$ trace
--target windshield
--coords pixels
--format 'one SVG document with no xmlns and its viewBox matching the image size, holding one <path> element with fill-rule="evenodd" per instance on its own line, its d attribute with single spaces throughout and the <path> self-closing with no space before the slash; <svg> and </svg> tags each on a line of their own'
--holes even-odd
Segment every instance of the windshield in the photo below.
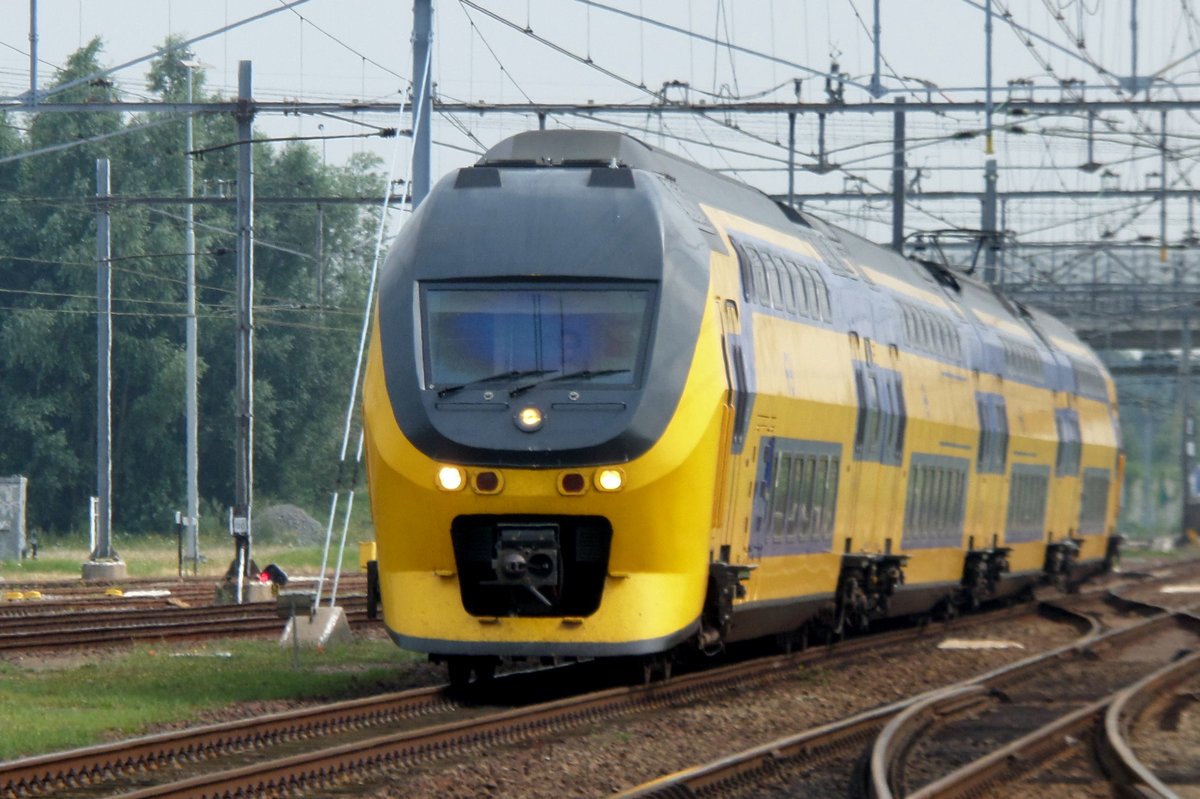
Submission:
<svg viewBox="0 0 1200 799">
<path fill-rule="evenodd" d="M 423 293 L 428 388 L 462 385 L 499 375 L 538 372 L 546 375 L 591 373 L 590 384 L 635 385 L 652 293 L 648 287 L 554 288 L 478 288 L 427 286 Z"/>
</svg>

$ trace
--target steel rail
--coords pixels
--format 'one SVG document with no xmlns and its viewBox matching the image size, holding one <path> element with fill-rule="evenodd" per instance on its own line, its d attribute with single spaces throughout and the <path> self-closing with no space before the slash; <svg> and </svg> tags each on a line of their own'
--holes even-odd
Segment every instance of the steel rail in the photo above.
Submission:
<svg viewBox="0 0 1200 799">
<path fill-rule="evenodd" d="M 1126 734 L 1148 710 L 1162 702 L 1168 692 L 1200 673 L 1200 652 L 1196 652 L 1161 669 L 1116 695 L 1105 712 L 1102 748 L 1112 779 L 1128 791 L 1144 797 L 1158 799 L 1178 799 L 1179 794 L 1140 760 L 1126 739 Z"/>
<path fill-rule="evenodd" d="M 121 743 L 0 764 L 0 796 L 17 796 L 15 785 L 62 784 L 72 773 L 87 781 L 100 780 L 124 767 L 154 767 L 169 763 L 180 753 L 212 750 L 214 735 L 222 742 L 223 752 L 253 746 L 260 747 L 290 735 L 291 727 L 306 728 L 318 723 L 305 720 L 308 712 L 319 718 L 332 715 L 345 719 L 345 725 L 368 726 L 388 719 L 373 707 L 370 700 L 357 700 L 349 710 L 343 703 L 304 711 L 289 712 L 276 724 L 275 717 L 190 730 L 184 730 L 132 741 L 134 753 L 123 753 Z M 656 706 L 684 695 L 699 696 L 727 690 L 729 685 L 740 685 L 790 673 L 799 664 L 850 658 L 870 649 L 917 640 L 929 635 L 928 629 L 916 627 L 851 640 L 790 655 L 783 655 L 673 679 L 669 683 L 638 689 L 615 689 L 605 694 L 617 707 L 609 713 L 640 709 L 643 704 Z M 1043 606 L 1017 614 L 1008 609 L 956 619 L 945 627 L 955 629 L 994 622 L 998 618 L 1017 618 L 1030 613 L 1063 613 Z M 424 750 L 417 739 L 402 739 L 389 745 L 400 749 L 400 756 L 409 757 Z M 464 722 L 452 729 L 465 740 L 470 738 L 470 722 Z M 592 696 L 562 701 L 563 712 L 569 718 L 569 702 L 597 702 Z M 518 726 L 527 722 L 519 715 L 509 720 Z M 1074 619 L 1083 628 L 1088 620 Z M 387 762 L 388 755 L 380 755 L 381 762 Z M 430 689 L 440 695 L 443 689 Z"/>
<path fill-rule="evenodd" d="M 113 778 L 130 771 L 156 768 L 183 760 L 192 760 L 262 746 L 266 744 L 363 724 L 368 720 L 376 723 L 439 712 L 454 706 L 443 686 L 395 693 L 194 728 L 18 760 L 0 764 L 0 796 L 11 797 L 52 793 L 56 789 L 69 788 Z"/>
<path fill-rule="evenodd" d="M 808 768 L 864 745 L 892 719 L 905 710 L 931 697 L 946 695 L 957 687 L 978 693 L 977 685 L 1018 673 L 1039 661 L 1078 649 L 1104 637 L 1098 620 L 1077 607 L 1099 599 L 1106 600 L 1112 596 L 1111 590 L 1072 595 L 1056 604 L 1041 603 L 1039 611 L 1074 615 L 1086 628 L 1075 641 L 1015 663 L 970 678 L 957 685 L 932 690 L 831 723 L 797 733 L 713 762 L 677 772 L 632 788 L 617 795 L 621 799 L 669 799 L 718 795 L 756 784 L 764 777 L 790 767 Z M 1133 609 L 1139 600 L 1120 596 L 1118 600 Z M 1158 618 L 1166 618 L 1167 612 L 1151 605 L 1163 615 Z"/>
<path fill-rule="evenodd" d="M 211 728 L 199 728 L 133 741 L 138 753 L 121 759 L 121 743 L 53 755 L 47 755 L 0 765 L 0 796 L 13 795 L 13 770 L 29 766 L 40 770 L 46 780 L 61 782 L 73 773 L 90 782 L 113 772 L 113 763 L 156 764 L 170 761 L 180 752 L 202 751 L 211 746 L 201 740 Z M 919 627 L 850 640 L 840 644 L 726 669 L 749 669 L 764 676 L 774 673 L 784 673 L 798 664 L 853 656 L 859 652 L 910 640 L 918 640 L 929 633 Z M 370 700 L 358 700 L 356 709 L 347 712 L 345 703 L 309 710 L 296 711 L 286 714 L 286 723 L 303 727 L 317 723 L 304 720 L 310 714 L 332 714 L 346 717 L 348 724 L 364 726 L 376 712 L 371 709 Z M 258 746 L 291 734 L 285 731 L 268 734 L 253 726 L 257 723 L 270 723 L 275 717 L 216 726 L 225 732 L 226 747 L 245 747 L 248 739 Z M 998 617 L 1021 617 L 1008 609 L 997 612 L 966 617 L 947 624 L 944 628 L 958 628 L 990 623 Z M 1044 604 L 1025 612 L 1072 614 L 1069 610 Z M 1094 634 L 1096 621 L 1075 615 L 1075 620 L 1083 627 L 1091 626 L 1088 635 Z M 690 678 L 680 677 L 670 683 L 670 690 L 686 686 L 685 679 L 709 679 L 702 675 Z M 1095 597 L 1077 595 L 1063 604 L 1078 604 Z M 90 766 L 87 754 L 90 750 L 98 755 Z M 237 726 L 247 731 L 240 739 L 234 730 Z M 22 785 L 39 778 L 24 776 Z"/>
<path fill-rule="evenodd" d="M 615 688 L 421 729 L 381 735 L 367 740 L 331 747 L 135 791 L 122 796 L 126 799 L 207 799 L 300 791 L 328 785 L 365 770 L 441 758 L 450 752 L 522 741 L 534 736 L 554 733 L 624 714 L 659 709 L 681 701 L 695 701 L 782 673 L 804 655 L 781 657 L 673 678 L 668 682 L 632 687 Z"/>
<path fill-rule="evenodd" d="M 72 626 L 66 629 L 47 629 L 0 634 L 0 652 L 53 649 L 131 642 L 221 637 L 239 637 L 279 632 L 282 628 L 282 621 L 272 605 L 268 608 L 254 608 L 241 614 L 226 612 L 216 616 L 186 617 L 165 621 L 161 619 L 89 628 L 85 620 L 82 626 Z M 365 607 L 347 607 L 347 620 L 354 624 L 367 622 Z M 209 611 L 209 609 L 175 609 L 171 615 L 186 615 L 191 610 Z"/>
<path fill-rule="evenodd" d="M 1115 645 L 1125 649 L 1154 634 L 1181 626 L 1200 637 L 1199 621 L 1186 610 L 1173 610 L 1129 627 L 1103 634 L 1082 645 L 1074 644 L 1054 650 L 991 679 L 941 692 L 915 703 L 890 722 L 876 740 L 871 753 L 868 794 L 875 799 L 892 799 L 896 796 L 905 759 L 917 739 L 929 729 L 957 715 L 966 715 L 997 702 L 997 691 L 1020 680 L 1027 681 L 1065 657 L 1097 654 L 1100 649 Z M 911 799 L 933 799 L 937 797 L 971 796 L 987 787 L 1032 770 L 1034 766 L 1066 747 L 1063 733 L 1078 731 L 1097 722 L 1110 703 L 1129 687 L 1096 698 L 976 760 L 916 790 L 902 794 Z"/>
</svg>

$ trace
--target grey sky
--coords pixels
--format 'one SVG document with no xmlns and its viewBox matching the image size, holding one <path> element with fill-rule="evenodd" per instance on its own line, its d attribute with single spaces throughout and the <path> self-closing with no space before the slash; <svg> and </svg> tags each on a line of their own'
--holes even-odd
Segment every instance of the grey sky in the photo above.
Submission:
<svg viewBox="0 0 1200 799">
<path fill-rule="evenodd" d="M 596 5 L 567 0 L 436 0 L 434 75 L 442 98 L 504 102 L 648 102 L 666 80 L 688 81 L 695 101 L 710 95 L 793 99 L 793 78 L 802 78 L 802 100 L 822 100 L 823 82 L 793 65 L 825 70 L 833 52 L 854 81 L 868 83 L 872 67 L 872 0 L 732 0 L 674 1 L 614 0 Z M 197 55 L 210 65 L 209 86 L 233 95 L 239 59 L 253 60 L 257 98 L 402 99 L 411 70 L 411 4 L 370 0 L 311 0 L 301 6 L 197 45 Z M 996 9 L 1045 39 L 1028 47 L 999 16 L 995 23 L 995 86 L 1020 78 L 1051 87 L 1057 78 L 1074 78 L 1099 87 L 1112 82 L 1111 74 L 1128 75 L 1131 60 L 1129 0 L 995 0 Z M 105 39 L 105 61 L 116 64 L 150 52 L 171 32 L 192 37 L 281 5 L 279 1 L 39 0 L 40 58 L 54 65 L 95 34 Z M 897 76 L 922 79 L 946 90 L 943 99 L 975 99 L 984 77 L 984 16 L 973 0 L 882 0 L 883 84 L 899 89 Z M 629 115 L 604 121 L 574 118 L 550 120 L 570 127 L 625 126 L 639 136 L 776 193 L 784 189 L 785 118 L 756 117 L 711 121 Z M 1099 188 L 1102 176 L 1076 170 L 1087 154 L 1080 119 L 1036 120 L 1025 135 L 1003 134 L 996 139 L 1003 188 Z M 1153 88 L 1154 97 L 1197 96 L 1197 58 L 1186 56 L 1200 46 L 1200 28 L 1187 1 L 1140 3 L 1139 73 L 1153 72 L 1171 64 L 1163 76 L 1177 85 Z M 800 191 L 840 191 L 858 179 L 886 188 L 892 118 L 886 114 L 831 117 L 827 136 L 832 160 L 847 167 L 822 176 L 804 173 L 797 183 Z M 984 142 L 978 138 L 913 148 L 908 163 L 922 169 L 922 189 L 980 189 Z M 1111 167 L 1110 183 L 1143 188 L 1159 165 L 1148 148 L 1134 146 L 1158 129 L 1158 118 L 1113 115 L 1120 133 L 1099 144 L 1098 159 Z M 28 89 L 28 2 L 7 0 L 7 24 L 0 38 L 0 94 L 15 95 Z M 530 117 L 469 117 L 435 120 L 434 140 L 469 150 L 479 147 L 460 127 L 485 146 L 537 123 Z M 1037 230 L 1052 212 L 1033 204 L 1013 210 L 1012 222 L 1030 235 L 1073 238 L 1099 234 L 1110 218 L 1088 219 L 1090 208 L 1054 209 L 1056 228 Z M 908 123 L 910 146 L 983 125 L 978 114 L 944 118 L 913 114 Z M 359 127 L 329 119 L 260 119 L 276 135 L 355 132 Z M 1180 112 L 1171 120 L 1172 144 L 1189 157 L 1172 162 L 1171 177 L 1190 169 L 1197 125 Z M 912 213 L 912 226 L 967 225 L 978 212 L 966 206 Z M 834 220 L 879 238 L 880 210 L 829 208 Z M 475 160 L 461 149 L 434 147 L 434 176 Z M 338 161 L 355 148 L 369 148 L 390 160 L 390 142 L 329 143 L 328 157 Z M 798 126 L 798 150 L 809 155 L 816 150 L 816 120 L 803 116 Z M 144 64 L 117 75 L 120 88 L 133 97 L 144 91 Z M 627 79 L 619 82 L 517 30 L 527 27 L 551 43 Z M 693 37 L 621 16 L 603 4 L 693 32 Z M 1131 234 L 1156 230 L 1156 213 L 1125 226 Z M 847 101 L 867 102 L 869 95 L 850 87 Z M 374 114 L 372 124 L 410 124 Z M 1093 89 L 1088 97 L 1117 97 L 1111 90 Z M 713 38 L 744 48 L 734 51 L 706 40 Z M 42 66 L 42 85 L 52 79 L 52 66 Z M 512 22 L 510 28 L 474 6 Z M 407 174 L 406 144 L 399 173 Z M 1173 230 L 1184 223 L 1173 209 Z"/>
</svg>

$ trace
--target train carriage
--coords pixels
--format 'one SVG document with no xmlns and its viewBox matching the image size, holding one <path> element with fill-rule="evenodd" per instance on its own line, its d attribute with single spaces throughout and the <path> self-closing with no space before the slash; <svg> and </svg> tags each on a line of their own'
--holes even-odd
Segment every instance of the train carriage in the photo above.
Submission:
<svg viewBox="0 0 1200 799">
<path fill-rule="evenodd" d="M 912 261 L 773 201 L 750 188 L 618 133 L 555 131 L 519 134 L 439 183 L 402 231 L 383 269 L 364 392 L 368 466 L 384 618 L 396 643 L 451 662 L 459 676 L 505 657 L 657 656 L 686 646 L 707 650 L 738 639 L 865 626 L 871 619 L 979 603 L 1046 579 L 1073 580 L 1111 563 L 1120 479 L 1120 436 L 1112 381 L 1095 355 L 1064 326 L 944 267 Z"/>
</svg>

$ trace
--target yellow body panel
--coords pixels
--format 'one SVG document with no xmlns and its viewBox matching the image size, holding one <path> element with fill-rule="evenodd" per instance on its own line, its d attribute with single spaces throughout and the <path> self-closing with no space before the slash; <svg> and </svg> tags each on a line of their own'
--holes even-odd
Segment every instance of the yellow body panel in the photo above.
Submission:
<svg viewBox="0 0 1200 799">
<path fill-rule="evenodd" d="M 718 446 L 724 415 L 724 375 L 719 351 L 698 346 L 682 399 L 664 435 L 644 456 L 620 465 L 627 479 L 623 490 L 611 494 L 590 489 L 580 496 L 565 496 L 558 491 L 558 474 L 567 470 L 591 475 L 598 467 L 582 469 L 501 469 L 504 489 L 496 495 L 474 494 L 469 487 L 452 493 L 436 489 L 434 478 L 438 465 L 414 448 L 395 423 L 386 394 L 377 330 L 369 356 L 364 391 L 365 416 L 369 423 L 367 459 L 373 488 L 371 497 L 380 564 L 384 617 L 389 629 L 401 636 L 444 641 L 541 642 L 554 640 L 611 643 L 659 638 L 679 632 L 695 622 L 704 599 L 709 551 L 706 533 L 711 526 Z M 608 574 L 599 610 L 582 621 L 536 618 L 477 619 L 464 610 L 455 573 L 455 560 L 449 533 L 452 520 L 458 515 L 490 513 L 602 515 L 614 528 Z M 701 326 L 701 341 L 720 341 L 714 312 L 706 313 Z M 405 612 L 419 606 L 421 613 Z"/>
<path fill-rule="evenodd" d="M 662 640 L 693 628 L 703 608 L 711 563 L 727 551 L 731 563 L 752 567 L 736 608 L 835 593 L 844 552 L 907 554 L 906 586 L 956 586 L 962 578 L 966 549 L 1011 545 L 1011 572 L 1038 573 L 1046 561 L 1046 540 L 1006 544 L 1006 509 L 1013 463 L 1049 466 L 1051 476 L 1045 528 L 1058 542 L 1078 529 L 1081 476 L 1055 477 L 1056 436 L 1055 408 L 1076 409 L 1084 442 L 1080 467 L 1110 469 L 1108 513 L 1103 533 L 1083 537 L 1082 560 L 1104 559 L 1116 513 L 1120 479 L 1113 417 L 1105 404 L 964 369 L 897 346 L 747 308 L 741 294 L 738 266 L 727 236 L 741 232 L 819 260 L 820 254 L 806 241 L 704 206 L 729 254 L 711 253 L 709 293 L 683 394 L 663 435 L 643 456 L 622 464 L 627 483 L 620 492 L 566 496 L 558 491 L 559 469 L 502 468 L 503 490 L 493 495 L 438 491 L 433 480 L 438 466 L 407 441 L 393 417 L 385 385 L 378 329 L 373 335 L 364 388 L 367 449 L 385 621 L 395 634 L 438 651 L 436 642 L 581 646 Z M 450 535 L 451 520 L 463 514 L 550 514 L 603 516 L 611 522 L 613 534 L 608 573 L 598 610 L 586 618 L 474 617 L 463 608 Z M 765 436 L 841 445 L 841 458 L 832 544 L 826 552 L 764 557 L 750 548 L 755 482 Z M 957 546 L 905 550 L 903 543 L 907 490 L 913 453 L 950 456 L 970 462 L 962 537 Z M 908 422 L 899 466 L 854 459 L 857 396 L 854 381 L 855 363 L 869 360 L 901 375 Z M 752 332 L 757 381 L 742 452 L 731 451 L 734 409 L 724 348 L 728 335 Z M 980 435 L 976 392 L 1000 394 L 1006 401 L 1009 438 L 1004 474 L 979 474 L 976 461 Z M 859 265 L 879 286 L 862 285 L 861 290 L 899 293 L 962 313 L 939 294 Z M 984 321 L 1008 334 L 1031 338 L 1017 322 L 984 314 Z M 589 476 L 599 467 L 569 469 Z"/>
</svg>

